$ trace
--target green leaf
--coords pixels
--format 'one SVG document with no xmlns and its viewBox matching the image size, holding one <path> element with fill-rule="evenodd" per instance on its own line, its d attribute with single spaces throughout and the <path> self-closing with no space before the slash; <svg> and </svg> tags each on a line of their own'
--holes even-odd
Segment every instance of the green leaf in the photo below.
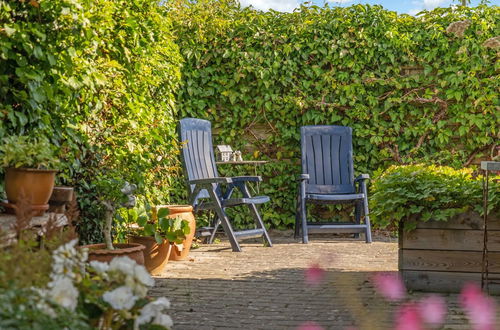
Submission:
<svg viewBox="0 0 500 330">
<path fill-rule="evenodd" d="M 155 239 L 158 244 L 162 244 L 164 239 L 163 238 L 160 234 L 161 233 L 155 232 L 154 235 Z"/>
<path fill-rule="evenodd" d="M 167 208 L 161 208 L 159 209 L 158 209 L 157 213 L 158 219 L 163 218 L 169 215 L 169 209 Z"/>
</svg>

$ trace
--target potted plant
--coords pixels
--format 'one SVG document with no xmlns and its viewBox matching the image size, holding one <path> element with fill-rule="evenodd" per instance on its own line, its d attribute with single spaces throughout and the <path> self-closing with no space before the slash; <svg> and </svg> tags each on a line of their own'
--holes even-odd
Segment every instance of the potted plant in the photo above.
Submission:
<svg viewBox="0 0 500 330">
<path fill-rule="evenodd" d="M 191 233 L 190 222 L 178 216 L 170 214 L 169 209 L 165 208 L 152 207 L 147 203 L 143 208 L 139 209 L 139 213 L 135 210 L 130 210 L 127 221 L 129 225 L 129 242 L 139 243 L 146 246 L 144 251 L 145 266 L 152 275 L 156 275 L 161 274 L 169 259 L 171 252 L 174 248 L 182 251 L 184 247 L 183 243 Z"/>
<path fill-rule="evenodd" d="M 8 209 L 15 210 L 16 205 L 20 200 L 24 200 L 27 204 L 31 205 L 34 215 L 41 215 L 49 207 L 48 202 L 54 186 L 56 170 L 59 164 L 59 160 L 56 155 L 56 148 L 45 138 L 33 138 L 26 136 L 11 136 L 3 139 L 0 145 L 0 160 L 1 164 L 5 169 L 5 191 L 8 199 L 8 203 L 4 204 Z"/>
<path fill-rule="evenodd" d="M 398 232 L 399 248 L 399 270 L 409 289 L 415 290 L 452 292 L 468 281 L 481 281 L 483 269 L 484 227 L 484 211 L 489 213 L 487 232 L 490 237 L 487 244 L 489 255 L 488 263 L 490 276 L 500 276 L 500 243 L 498 239 L 500 235 L 500 194 L 490 194 L 488 210 L 483 210 L 482 177 L 476 175 L 471 168 L 458 169 L 442 166 L 417 164 L 413 165 L 392 166 L 376 177 L 372 184 L 371 205 L 371 215 L 375 225 L 386 227 Z M 490 176 L 490 191 L 500 192 L 500 177 Z M 496 287 L 495 292 L 500 292 Z"/>
<path fill-rule="evenodd" d="M 117 209 L 122 207 L 131 208 L 135 206 L 135 197 L 133 194 L 137 187 L 122 180 L 113 178 L 100 178 L 96 183 L 97 188 L 101 195 L 101 203 L 104 207 L 105 218 L 105 222 L 102 229 L 105 243 L 95 244 L 83 246 L 89 250 L 89 261 L 109 262 L 114 258 L 120 256 L 127 256 L 134 260 L 139 264 L 144 265 L 144 257 L 142 251 L 145 247 L 143 245 L 135 243 L 113 243 L 111 232 L 113 227 L 113 221 Z"/>
</svg>

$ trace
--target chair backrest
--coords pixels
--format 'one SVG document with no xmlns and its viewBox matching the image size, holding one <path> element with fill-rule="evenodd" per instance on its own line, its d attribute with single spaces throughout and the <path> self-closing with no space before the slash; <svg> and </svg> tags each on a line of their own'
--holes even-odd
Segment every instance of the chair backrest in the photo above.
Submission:
<svg viewBox="0 0 500 330">
<path fill-rule="evenodd" d="M 182 156 L 184 169 L 189 181 L 190 180 L 218 177 L 213 150 L 211 127 L 210 121 L 193 118 L 185 118 L 180 121 L 179 133 L 182 146 Z M 208 193 L 204 190 L 199 194 L 198 198 L 203 198 L 208 197 Z M 193 191 L 194 185 L 189 188 Z"/>
<path fill-rule="evenodd" d="M 305 126 L 301 127 L 301 148 L 302 170 L 302 174 L 309 174 L 310 178 L 306 187 L 306 193 L 331 194 L 344 194 L 355 193 L 354 180 L 352 136 L 352 128 L 343 126 L 332 126 L 319 125 L 315 126 Z"/>
</svg>

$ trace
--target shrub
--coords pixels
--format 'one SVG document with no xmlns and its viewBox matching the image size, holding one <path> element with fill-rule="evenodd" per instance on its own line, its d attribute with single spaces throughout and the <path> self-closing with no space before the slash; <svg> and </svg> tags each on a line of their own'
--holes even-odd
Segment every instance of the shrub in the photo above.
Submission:
<svg viewBox="0 0 500 330">
<path fill-rule="evenodd" d="M 405 220 L 405 229 L 410 230 L 415 228 L 416 215 L 419 221 L 427 221 L 431 220 L 446 221 L 452 216 L 470 210 L 483 212 L 482 203 L 482 177 L 474 177 L 471 169 L 456 170 L 451 167 L 427 165 L 409 165 L 405 166 L 391 166 L 374 179 L 370 201 L 371 218 L 375 224 L 385 227 L 397 228 L 400 220 Z M 496 194 L 489 194 L 489 211 L 500 208 L 500 196 Z M 500 183 L 492 177 L 489 188 L 493 191 L 499 191 Z"/>
<path fill-rule="evenodd" d="M 61 149 L 61 171 L 58 175 L 58 184 L 75 186 L 82 215 L 79 229 L 83 241 L 101 241 L 100 225 L 104 210 L 98 200 L 93 179 L 105 177 L 109 173 L 119 173 L 120 179 L 138 184 L 138 194 L 166 204 L 172 175 L 176 167 L 175 116 L 176 112 L 173 94 L 180 80 L 179 68 L 181 57 L 173 40 L 169 15 L 157 1 L 147 0 L 127 1 L 51 0 L 15 1 L 0 0 L 0 61 L 0 139 L 14 135 L 38 134 L 36 137 L 46 137 Z"/>
</svg>

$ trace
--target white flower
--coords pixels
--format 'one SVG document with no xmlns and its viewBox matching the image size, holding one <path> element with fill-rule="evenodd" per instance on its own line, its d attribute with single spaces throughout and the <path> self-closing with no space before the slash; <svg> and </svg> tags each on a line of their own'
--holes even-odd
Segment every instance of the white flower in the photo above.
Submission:
<svg viewBox="0 0 500 330">
<path fill-rule="evenodd" d="M 52 271 L 50 276 L 53 282 L 59 281 L 59 278 L 66 277 L 70 278 L 71 280 L 80 281 L 85 270 L 85 265 L 88 255 L 87 251 L 80 251 L 75 248 L 78 240 L 75 239 L 67 243 L 58 247 L 53 253 Z"/>
<path fill-rule="evenodd" d="M 169 315 L 165 314 L 158 314 L 155 318 L 152 323 L 153 324 L 159 325 L 167 328 L 171 328 L 173 326 L 173 322 Z"/>
<path fill-rule="evenodd" d="M 151 305 L 159 309 L 159 308 L 163 308 L 160 311 L 170 308 L 170 302 L 167 298 L 163 297 L 161 297 L 148 304 L 149 305 Z"/>
<path fill-rule="evenodd" d="M 170 308 L 170 302 L 166 297 L 161 297 L 145 305 L 141 310 L 141 314 L 137 317 L 136 322 L 136 329 L 139 325 L 148 323 L 154 320 L 153 323 L 160 324 L 155 322 L 157 319 L 160 323 L 161 320 L 167 320 L 161 316 L 164 310 Z M 171 324 L 167 327 L 172 327 L 172 320 L 170 319 Z"/>
<path fill-rule="evenodd" d="M 109 266 L 109 271 L 119 271 L 126 275 L 129 275 L 134 276 L 134 267 L 136 264 L 136 262 L 130 258 L 126 256 L 122 256 L 124 257 L 117 257 L 112 259 Z"/>
<path fill-rule="evenodd" d="M 138 279 L 134 276 L 127 275 L 124 281 L 124 285 L 130 288 L 137 295 L 142 298 L 146 296 L 147 295 L 148 287 L 140 282 L 136 280 Z"/>
<path fill-rule="evenodd" d="M 107 272 L 109 268 L 109 264 L 103 262 L 95 261 L 95 260 L 90 262 L 90 266 L 98 273 L 102 274 Z"/>
<path fill-rule="evenodd" d="M 132 308 L 135 304 L 138 298 L 133 293 L 130 287 L 122 286 L 110 291 L 103 294 L 103 300 L 111 305 L 113 309 L 118 310 L 128 310 Z"/>
<path fill-rule="evenodd" d="M 50 289 L 48 293 L 49 298 L 54 302 L 59 305 L 72 311 L 76 309 L 79 292 L 75 287 L 70 279 L 65 277 L 62 277 L 48 284 L 51 289 Z"/>
<path fill-rule="evenodd" d="M 136 279 L 141 283 L 147 286 L 154 286 L 154 280 L 147 271 L 145 267 L 141 265 L 136 265 L 134 268 L 134 274 Z"/>
</svg>

